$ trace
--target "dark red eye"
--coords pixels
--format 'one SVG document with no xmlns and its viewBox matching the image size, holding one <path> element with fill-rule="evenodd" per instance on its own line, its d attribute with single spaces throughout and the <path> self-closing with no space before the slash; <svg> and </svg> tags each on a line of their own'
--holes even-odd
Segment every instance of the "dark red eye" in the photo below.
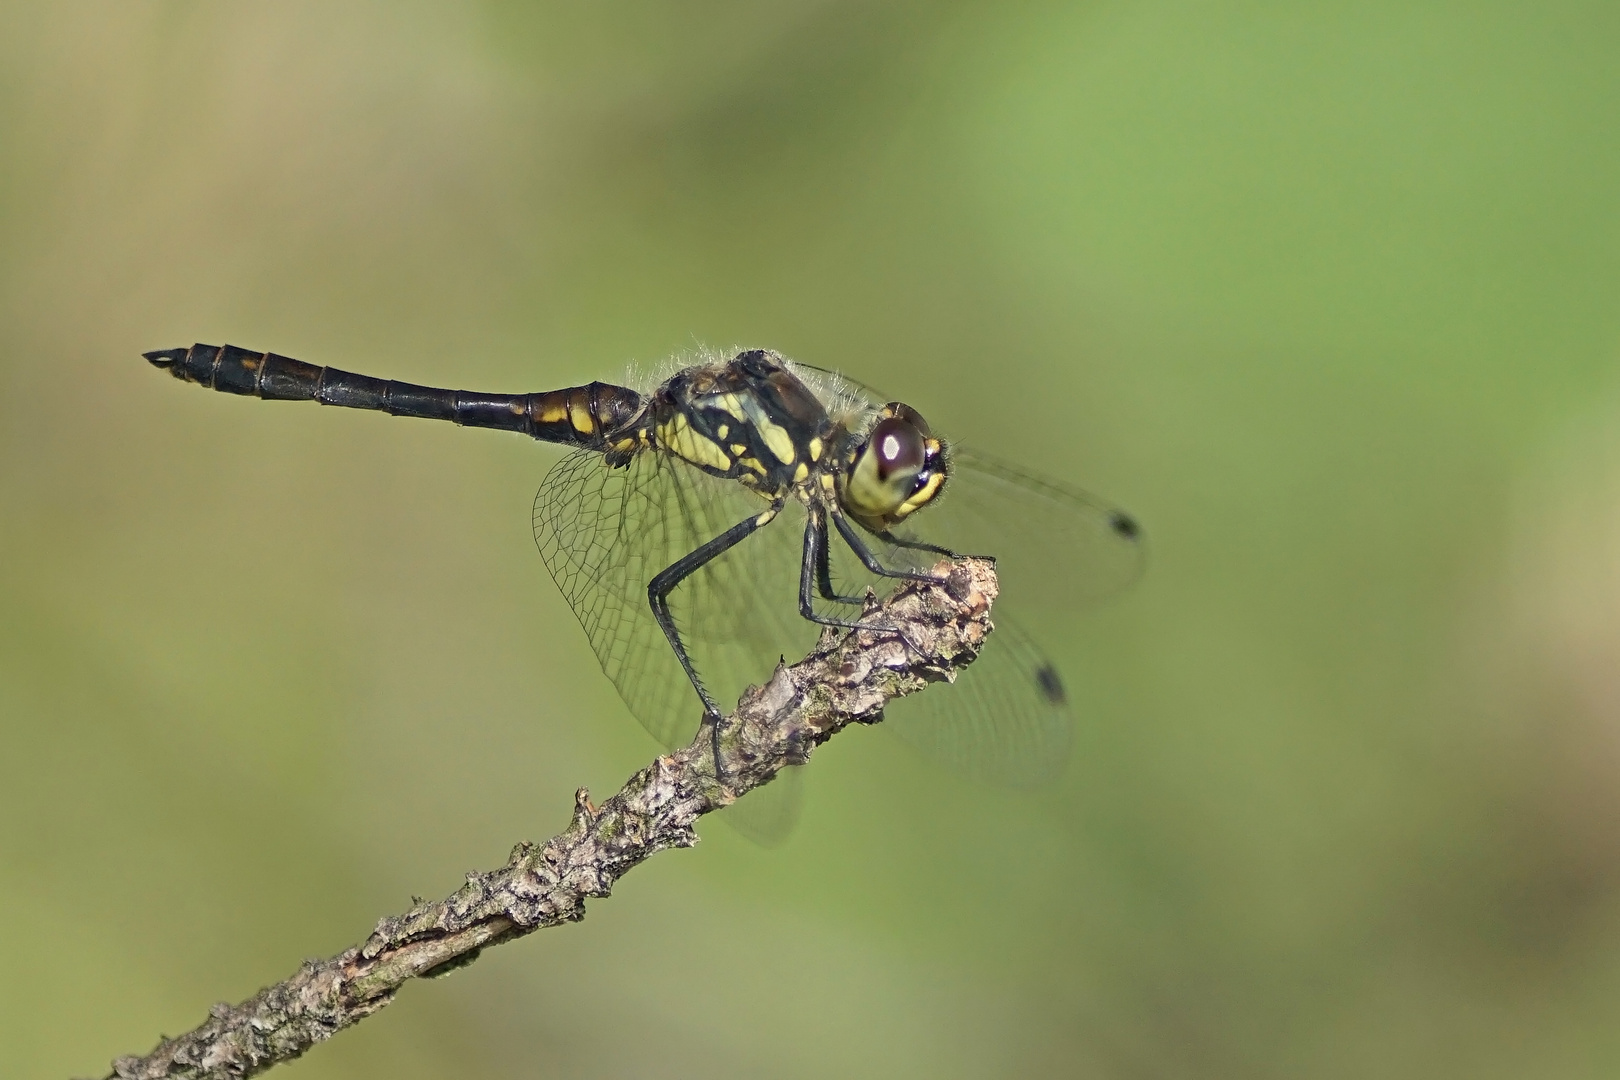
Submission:
<svg viewBox="0 0 1620 1080">
<path fill-rule="evenodd" d="M 887 411 L 896 419 L 910 423 L 924 439 L 928 438 L 931 434 L 929 426 L 924 418 L 913 407 L 901 402 L 891 402 L 885 407 Z"/>
<path fill-rule="evenodd" d="M 892 417 L 881 421 L 874 427 L 869 438 L 869 446 L 875 455 L 879 480 L 885 480 L 896 471 L 913 471 L 921 469 L 925 460 L 925 447 L 923 437 L 912 423 L 898 417 Z"/>
</svg>

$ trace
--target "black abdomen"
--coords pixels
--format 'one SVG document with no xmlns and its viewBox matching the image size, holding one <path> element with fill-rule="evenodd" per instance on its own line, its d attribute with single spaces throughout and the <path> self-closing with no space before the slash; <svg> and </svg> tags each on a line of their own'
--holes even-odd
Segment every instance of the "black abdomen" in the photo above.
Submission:
<svg viewBox="0 0 1620 1080">
<path fill-rule="evenodd" d="M 641 411 L 641 395 L 625 387 L 598 382 L 546 392 L 512 395 L 440 389 L 361 375 L 329 367 L 321 367 L 273 353 L 257 353 L 239 347 L 196 344 L 188 349 L 179 348 L 143 354 L 156 366 L 168 369 L 175 377 L 224 392 L 278 400 L 315 400 L 322 404 L 381 411 L 394 415 L 446 420 L 462 425 L 516 431 L 542 441 L 603 448 L 609 434 L 623 427 Z"/>
</svg>

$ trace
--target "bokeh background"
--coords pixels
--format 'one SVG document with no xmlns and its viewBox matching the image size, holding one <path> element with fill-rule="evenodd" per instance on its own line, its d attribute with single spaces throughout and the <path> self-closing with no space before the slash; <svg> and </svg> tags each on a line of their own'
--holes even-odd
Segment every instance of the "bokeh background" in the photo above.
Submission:
<svg viewBox="0 0 1620 1080">
<path fill-rule="evenodd" d="M 1058 787 L 1022 796 L 958 783 L 875 732 L 851 732 L 815 758 L 804 817 L 786 846 L 766 852 L 723 827 L 637 870 L 580 925 L 537 935 L 402 998 L 287 1071 L 311 1077 L 1605 1077 L 1620 1070 L 1620 7 L 1597 2 L 1051 3 L 285 3 L 13 2 L 0 10 L 0 1070 L 13 1077 L 89 1075 L 367 933 L 374 921 L 563 826 L 576 785 L 607 793 L 657 750 L 615 697 L 532 547 L 528 504 L 556 451 L 497 433 L 207 394 L 152 371 L 141 350 L 223 340 L 415 382 L 521 392 L 611 376 L 695 344 L 759 344 L 896 389 L 941 428 L 1102 492 L 1140 515 L 1153 542 L 1149 574 L 1124 598 L 1081 614 L 1053 645 L 1085 717 L 1075 761 Z"/>
</svg>

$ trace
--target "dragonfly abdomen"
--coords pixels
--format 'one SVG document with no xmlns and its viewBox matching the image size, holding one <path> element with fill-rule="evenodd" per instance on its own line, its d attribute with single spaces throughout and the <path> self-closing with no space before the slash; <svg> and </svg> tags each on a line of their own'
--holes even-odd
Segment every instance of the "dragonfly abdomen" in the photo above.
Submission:
<svg viewBox="0 0 1620 1080">
<path fill-rule="evenodd" d="M 322 404 L 381 411 L 394 415 L 446 420 L 461 425 L 515 431 L 543 441 L 604 449 L 608 436 L 640 412 L 642 396 L 628 388 L 600 382 L 545 392 L 525 394 L 494 394 L 436 388 L 377 378 L 308 363 L 273 353 L 259 353 L 235 346 L 218 347 L 199 343 L 190 347 L 156 351 L 143 354 L 156 366 L 168 369 L 175 377 L 223 392 L 280 400 L 314 400 Z"/>
</svg>

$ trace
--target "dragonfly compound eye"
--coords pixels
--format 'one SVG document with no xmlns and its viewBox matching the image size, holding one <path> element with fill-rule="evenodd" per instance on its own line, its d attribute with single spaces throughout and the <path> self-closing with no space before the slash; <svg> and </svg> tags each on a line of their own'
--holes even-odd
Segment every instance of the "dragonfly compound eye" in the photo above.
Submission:
<svg viewBox="0 0 1620 1080">
<path fill-rule="evenodd" d="M 868 440 L 869 452 L 873 453 L 878 479 L 886 482 L 901 472 L 913 477 L 922 467 L 925 460 L 925 448 L 922 433 L 908 421 L 895 416 L 881 421 L 875 426 Z"/>
<path fill-rule="evenodd" d="M 925 421 L 907 406 L 890 405 L 886 416 L 873 427 L 846 476 L 843 492 L 844 507 L 854 518 L 879 531 L 895 524 L 931 500 L 945 481 L 941 443 L 930 436 Z"/>
</svg>

